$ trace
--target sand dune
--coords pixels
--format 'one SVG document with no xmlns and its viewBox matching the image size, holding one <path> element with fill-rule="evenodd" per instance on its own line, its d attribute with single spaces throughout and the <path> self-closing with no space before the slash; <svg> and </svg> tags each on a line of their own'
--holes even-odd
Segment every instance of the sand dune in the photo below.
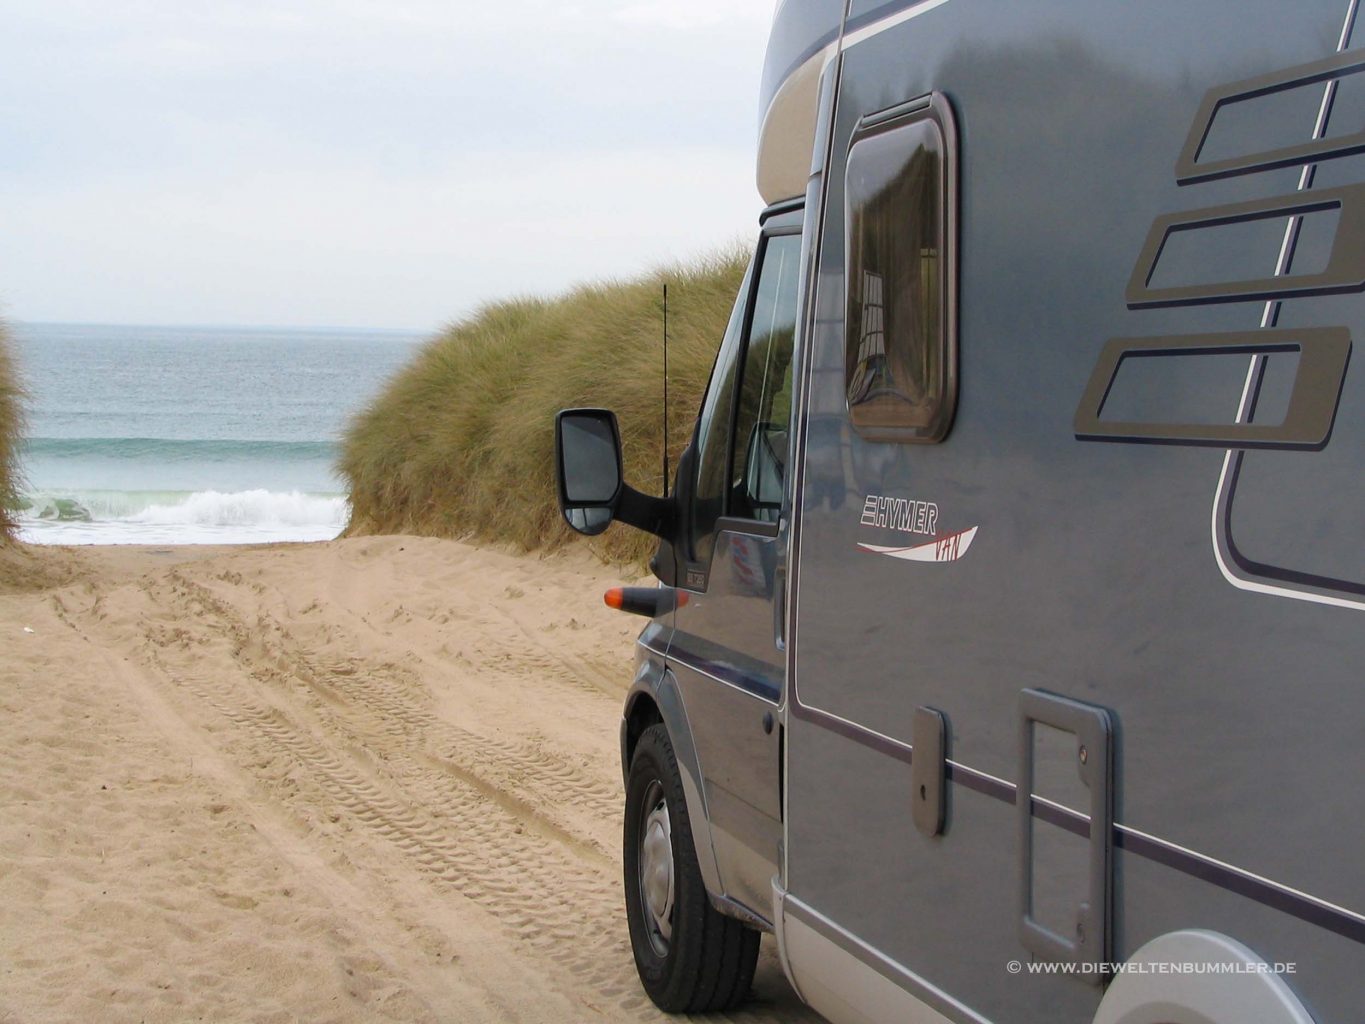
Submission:
<svg viewBox="0 0 1365 1024">
<path fill-rule="evenodd" d="M 617 577 L 584 559 L 519 557 L 448 541 L 393 537 L 249 549 L 96 549 L 11 553 L 0 592 L 0 1024 L 46 1021 L 628 1021 L 661 1019 L 637 985 L 620 911 L 618 718 L 638 621 L 604 609 L 598 594 Z M 812 1020 L 797 1004 L 766 944 L 752 1003 L 729 1020 Z M 41 568 L 38 588 L 18 585 Z"/>
</svg>

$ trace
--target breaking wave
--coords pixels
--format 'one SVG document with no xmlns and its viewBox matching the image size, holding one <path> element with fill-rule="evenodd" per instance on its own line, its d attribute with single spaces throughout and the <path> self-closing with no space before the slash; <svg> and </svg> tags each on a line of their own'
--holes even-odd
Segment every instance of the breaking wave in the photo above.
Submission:
<svg viewBox="0 0 1365 1024">
<path fill-rule="evenodd" d="M 344 495 L 270 491 L 257 489 L 232 492 L 112 491 L 39 492 L 23 495 L 18 512 L 21 537 L 33 543 L 249 543 L 332 539 L 346 526 L 350 508 Z"/>
</svg>

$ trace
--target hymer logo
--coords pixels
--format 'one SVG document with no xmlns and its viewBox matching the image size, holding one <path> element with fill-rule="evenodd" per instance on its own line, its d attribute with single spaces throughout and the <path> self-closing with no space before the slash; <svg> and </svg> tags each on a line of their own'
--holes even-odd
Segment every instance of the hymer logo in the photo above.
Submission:
<svg viewBox="0 0 1365 1024">
<path fill-rule="evenodd" d="M 976 535 L 977 527 L 942 533 L 938 530 L 939 508 L 935 502 L 867 495 L 859 525 L 894 530 L 905 533 L 926 535 L 931 539 L 906 546 L 886 546 L 858 542 L 858 548 L 901 560 L 937 562 L 955 561 L 965 555 Z"/>
<path fill-rule="evenodd" d="M 898 530 L 903 532 L 934 535 L 936 531 L 939 511 L 935 503 L 915 500 L 868 495 L 865 502 L 860 525 Z"/>
</svg>

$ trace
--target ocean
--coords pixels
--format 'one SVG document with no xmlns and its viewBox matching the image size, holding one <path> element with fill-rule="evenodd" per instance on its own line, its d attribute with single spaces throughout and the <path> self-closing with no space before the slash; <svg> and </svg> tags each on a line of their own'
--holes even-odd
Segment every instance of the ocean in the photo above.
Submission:
<svg viewBox="0 0 1365 1024">
<path fill-rule="evenodd" d="M 335 467 L 339 439 L 346 423 L 412 355 L 424 336 L 413 332 L 328 329 L 281 329 L 43 324 L 11 323 L 15 354 L 28 396 L 19 524 L 22 540 L 50 544 L 129 543 L 154 544 L 245 543 L 327 540 L 344 528 L 350 511 Z"/>
</svg>

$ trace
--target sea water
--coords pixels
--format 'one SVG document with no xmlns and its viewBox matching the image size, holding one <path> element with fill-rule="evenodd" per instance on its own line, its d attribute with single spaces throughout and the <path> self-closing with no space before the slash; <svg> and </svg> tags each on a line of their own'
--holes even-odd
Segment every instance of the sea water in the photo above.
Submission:
<svg viewBox="0 0 1365 1024">
<path fill-rule="evenodd" d="M 11 323 L 22 382 L 28 394 L 19 521 L 21 538 L 35 543 L 238 543 L 321 540 L 336 536 L 346 525 L 349 509 L 336 467 L 339 439 L 348 421 L 414 353 L 421 336 L 412 332 L 321 329 L 191 328 Z"/>
</svg>

